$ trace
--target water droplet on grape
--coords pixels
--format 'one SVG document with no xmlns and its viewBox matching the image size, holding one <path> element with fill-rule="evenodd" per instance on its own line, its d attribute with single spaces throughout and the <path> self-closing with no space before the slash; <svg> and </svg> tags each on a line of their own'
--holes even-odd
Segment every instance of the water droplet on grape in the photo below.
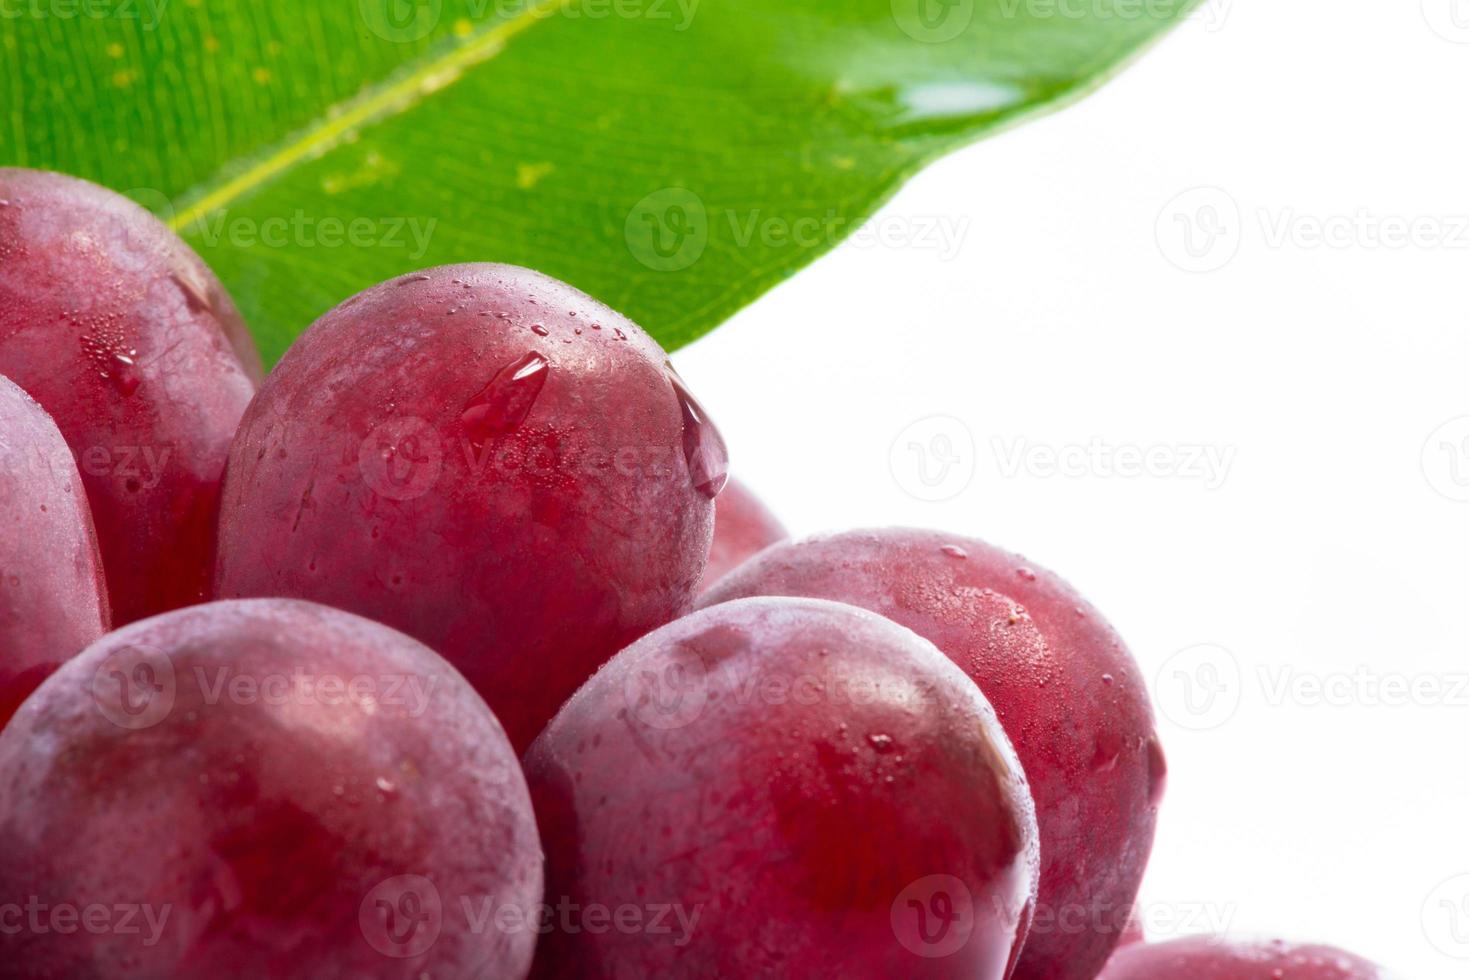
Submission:
<svg viewBox="0 0 1469 980">
<path fill-rule="evenodd" d="M 123 397 L 130 397 L 136 392 L 142 382 L 137 363 L 138 350 L 126 346 L 121 333 L 113 328 L 104 328 L 82 338 L 81 342 L 85 353 L 99 369 L 99 377 L 112 383 Z"/>
<path fill-rule="evenodd" d="M 548 376 L 549 361 L 538 352 L 530 352 L 500 370 L 483 389 L 466 403 L 460 419 L 472 441 L 478 444 L 516 429 L 524 422 L 540 393 Z"/>
<path fill-rule="evenodd" d="M 1016 574 L 1025 581 L 1030 582 L 1036 581 L 1037 577 L 1036 573 L 1028 567 L 1021 567 L 1016 570 Z"/>
<path fill-rule="evenodd" d="M 1149 803 L 1155 809 L 1160 806 L 1166 787 L 1167 766 L 1162 747 L 1155 733 L 1147 741 L 1149 788 Z"/>
<path fill-rule="evenodd" d="M 710 499 L 716 498 L 728 480 L 728 450 L 722 436 L 674 369 L 671 363 L 667 363 L 665 370 L 678 398 L 683 419 L 683 448 L 692 482 L 696 490 Z"/>
<path fill-rule="evenodd" d="M 1104 673 L 1101 678 L 1102 682 L 1105 684 L 1110 685 L 1114 683 L 1114 678 L 1112 674 L 1108 673 Z"/>
<path fill-rule="evenodd" d="M 891 736 L 884 734 L 869 734 L 866 739 L 873 749 L 879 753 L 884 754 L 888 753 L 894 750 L 895 746 L 894 740 Z"/>
<path fill-rule="evenodd" d="M 550 331 L 544 325 L 536 324 L 531 327 L 532 332 L 539 336 L 544 337 L 549 336 Z"/>
<path fill-rule="evenodd" d="M 209 298 L 207 286 L 193 270 L 182 268 L 171 273 L 170 279 L 182 294 L 190 310 L 196 313 L 205 313 L 215 316 L 215 311 Z"/>
<path fill-rule="evenodd" d="M 950 557 L 963 560 L 968 558 L 967 552 L 962 547 L 951 544 L 941 546 L 942 553 Z"/>
</svg>

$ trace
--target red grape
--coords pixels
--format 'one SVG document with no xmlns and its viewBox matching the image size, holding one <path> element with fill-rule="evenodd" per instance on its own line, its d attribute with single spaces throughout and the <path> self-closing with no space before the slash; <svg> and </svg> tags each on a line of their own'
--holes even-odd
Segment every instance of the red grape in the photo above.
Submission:
<svg viewBox="0 0 1469 980">
<path fill-rule="evenodd" d="M 731 479 L 716 501 L 714 531 L 708 566 L 700 590 L 705 590 L 722 576 L 764 548 L 788 537 L 788 532 L 775 515 L 741 482 Z"/>
<path fill-rule="evenodd" d="M 930 640 L 973 679 L 993 705 L 1027 773 L 1035 797 L 1041 836 L 1042 874 L 1035 921 L 1015 976 L 1037 980 L 1090 980 L 1116 944 L 1134 900 L 1150 852 L 1165 768 L 1148 697 L 1139 669 L 1111 627 L 1073 589 L 1055 575 L 981 542 L 932 532 L 892 529 L 820 537 L 770 548 L 726 577 L 700 599 L 702 606 L 751 595 L 794 595 L 850 602 L 894 620 Z"/>
<path fill-rule="evenodd" d="M 1280 941 L 1241 941 L 1215 937 L 1192 937 L 1156 945 L 1137 944 L 1118 949 L 1096 980 L 1303 980 L 1392 980 L 1386 971 L 1354 955 L 1327 946 L 1290 944 Z"/>
<path fill-rule="evenodd" d="M 528 752 L 525 764 L 547 854 L 547 900 L 561 915 L 538 949 L 535 974 L 546 977 L 944 977 L 995 980 L 1006 976 L 1027 928 L 1038 874 L 1033 804 L 1014 753 L 980 692 L 930 644 L 892 623 L 853 607 L 813 600 L 753 599 L 704 610 L 656 631 L 617 655 L 570 700 Z"/>
<path fill-rule="evenodd" d="M 0 370 L 36 399 L 54 419 L 76 458 L 93 512 L 117 622 L 124 623 L 204 599 L 208 585 L 220 478 L 230 441 L 259 375 L 259 358 L 230 299 L 202 261 L 167 227 L 128 199 L 85 181 L 45 172 L 0 168 Z"/>
<path fill-rule="evenodd" d="M 347 301 L 308 330 L 273 371 L 247 413 L 232 451 L 222 510 L 217 586 L 221 597 L 283 595 L 310 599 L 371 616 L 414 636 L 446 656 L 491 704 L 518 748 L 527 746 L 560 705 L 602 662 L 631 640 L 689 610 L 709 550 L 713 504 L 727 471 L 723 443 L 651 338 L 616 312 L 562 283 L 522 268 L 481 264 L 440 268 L 390 281 Z"/>
<path fill-rule="evenodd" d="M 231 977 L 524 977 L 536 937 L 525 919 L 480 917 L 491 904 L 532 913 L 542 898 L 539 843 L 524 780 L 510 745 L 485 704 L 442 659 L 406 636 L 347 613 L 289 599 L 203 604 L 114 632 L 62 666 L 21 708 L 0 739 L 0 969 L 18 976 L 82 978 Z"/>
<path fill-rule="evenodd" d="M 103 635 L 109 627 L 109 613 L 92 518 L 76 466 L 63 438 L 46 412 L 9 380 L 0 376 L 0 670 L 0 729 L 18 706 L 58 665 Z"/>
</svg>

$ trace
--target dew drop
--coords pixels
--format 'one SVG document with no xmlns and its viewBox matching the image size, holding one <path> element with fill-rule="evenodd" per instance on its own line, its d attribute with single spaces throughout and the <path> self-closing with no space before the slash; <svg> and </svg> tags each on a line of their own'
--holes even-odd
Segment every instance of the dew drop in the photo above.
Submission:
<svg viewBox="0 0 1469 980">
<path fill-rule="evenodd" d="M 666 363 L 665 370 L 678 398 L 683 420 L 682 443 L 691 479 L 696 490 L 710 499 L 717 497 L 728 480 L 728 451 L 722 436 L 670 363 Z"/>
<path fill-rule="evenodd" d="M 1016 574 L 1022 579 L 1028 582 L 1032 582 L 1036 581 L 1037 577 L 1036 573 L 1031 569 L 1027 567 L 1021 567 L 1016 570 Z"/>
<path fill-rule="evenodd" d="M 941 552 L 949 557 L 962 560 L 968 557 L 967 553 L 962 547 L 951 544 L 941 546 Z"/>
<path fill-rule="evenodd" d="M 141 379 L 137 370 L 135 362 L 132 357 L 125 355 L 114 355 L 114 361 L 115 365 L 111 371 L 111 379 L 114 385 L 124 397 L 131 397 L 137 390 L 141 383 Z"/>
<path fill-rule="evenodd" d="M 884 754 L 888 753 L 894 750 L 895 746 L 894 740 L 891 736 L 884 734 L 869 734 L 866 739 L 873 749 L 879 753 Z"/>
<path fill-rule="evenodd" d="M 549 363 L 544 356 L 536 352 L 530 352 L 500 370 L 483 389 L 466 403 L 460 419 L 472 441 L 479 444 L 518 428 L 529 414 L 547 379 Z"/>
<path fill-rule="evenodd" d="M 1156 809 L 1161 803 L 1166 788 L 1167 776 L 1167 768 L 1166 759 L 1159 741 L 1156 735 L 1151 735 L 1147 742 L 1149 787 L 1149 797 L 1150 805 Z"/>
<path fill-rule="evenodd" d="M 215 315 L 215 311 L 209 297 L 208 287 L 194 270 L 181 268 L 170 274 L 170 279 L 182 294 L 191 312 Z"/>
<path fill-rule="evenodd" d="M 1102 682 L 1105 684 L 1110 685 L 1114 683 L 1114 678 L 1112 674 L 1108 673 L 1104 673 L 1101 677 Z"/>
<path fill-rule="evenodd" d="M 619 328 L 614 328 L 614 332 L 617 339 L 623 341 L 627 340 L 627 335 Z"/>
<path fill-rule="evenodd" d="M 538 324 L 534 324 L 531 328 L 532 332 L 539 336 L 544 337 L 549 336 L 550 331 L 544 325 Z"/>
</svg>

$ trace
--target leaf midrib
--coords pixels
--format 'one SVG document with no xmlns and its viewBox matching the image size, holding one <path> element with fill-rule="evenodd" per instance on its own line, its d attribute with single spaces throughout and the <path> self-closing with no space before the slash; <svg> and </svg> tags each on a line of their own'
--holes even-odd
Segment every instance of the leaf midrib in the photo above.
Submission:
<svg viewBox="0 0 1469 980">
<path fill-rule="evenodd" d="M 283 144 L 264 155 L 237 176 L 228 177 L 222 172 L 184 195 L 184 199 L 192 201 L 167 222 L 175 230 L 180 232 L 264 184 L 302 161 L 319 157 L 340 145 L 352 132 L 408 111 L 423 98 L 457 81 L 465 69 L 500 55 L 511 40 L 540 21 L 548 19 L 579 0 L 537 0 L 527 10 L 512 19 L 495 24 L 478 35 L 438 55 L 429 57 L 396 79 L 365 91 L 347 102 L 334 105 Z"/>
</svg>

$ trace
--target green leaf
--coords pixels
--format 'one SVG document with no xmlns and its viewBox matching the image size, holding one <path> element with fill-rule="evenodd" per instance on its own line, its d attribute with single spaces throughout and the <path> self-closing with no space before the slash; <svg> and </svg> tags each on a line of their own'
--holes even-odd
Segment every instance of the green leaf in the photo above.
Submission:
<svg viewBox="0 0 1469 980">
<path fill-rule="evenodd" d="M 531 266 L 571 282 L 634 317 L 671 349 L 693 339 L 851 233 L 910 175 L 939 155 L 1025 115 L 1082 94 L 1188 11 L 1196 0 L 249 0 L 0 0 L 0 163 L 72 172 L 122 190 L 171 220 L 227 282 L 271 362 L 312 319 L 359 289 L 415 267 L 489 259 Z"/>
</svg>

